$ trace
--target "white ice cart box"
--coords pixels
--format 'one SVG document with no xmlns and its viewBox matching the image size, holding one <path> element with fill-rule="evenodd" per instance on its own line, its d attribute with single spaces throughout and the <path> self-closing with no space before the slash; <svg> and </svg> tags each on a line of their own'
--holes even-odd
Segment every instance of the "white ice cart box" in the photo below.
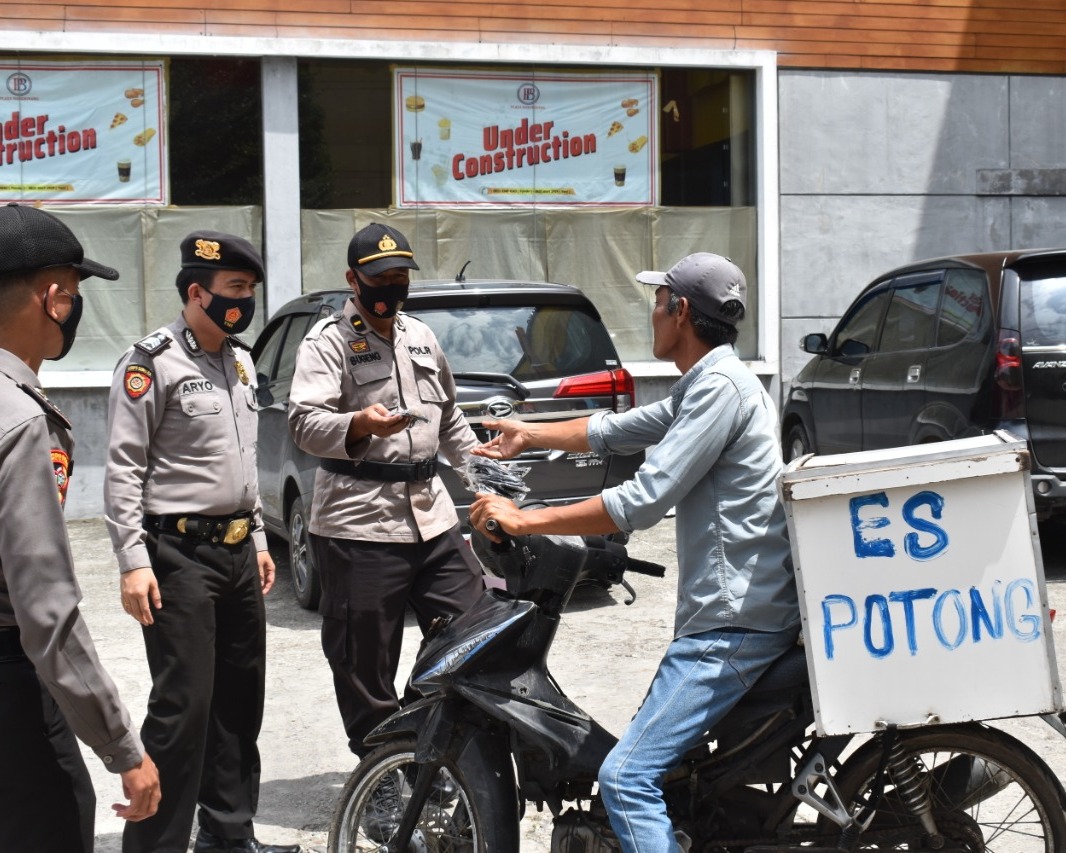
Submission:
<svg viewBox="0 0 1066 853">
<path fill-rule="evenodd" d="M 782 477 L 818 731 L 824 734 L 876 731 L 888 725 L 911 726 L 1037 714 L 1061 710 L 1062 704 L 1029 476 L 1027 444 L 1006 432 L 934 444 L 827 456 L 808 456 L 791 463 Z"/>
</svg>

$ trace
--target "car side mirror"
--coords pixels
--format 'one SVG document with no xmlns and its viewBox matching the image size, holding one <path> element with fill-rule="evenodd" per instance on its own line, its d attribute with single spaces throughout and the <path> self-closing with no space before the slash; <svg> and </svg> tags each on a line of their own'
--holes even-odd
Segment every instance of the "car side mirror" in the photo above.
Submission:
<svg viewBox="0 0 1066 853">
<path fill-rule="evenodd" d="M 839 355 L 850 358 L 857 358 L 869 354 L 871 350 L 869 345 L 864 342 L 853 339 L 849 339 L 840 344 L 839 349 Z"/>
<path fill-rule="evenodd" d="M 801 339 L 800 346 L 803 351 L 811 354 L 820 355 L 827 352 L 827 335 L 820 333 L 813 333 L 805 336 Z"/>
</svg>

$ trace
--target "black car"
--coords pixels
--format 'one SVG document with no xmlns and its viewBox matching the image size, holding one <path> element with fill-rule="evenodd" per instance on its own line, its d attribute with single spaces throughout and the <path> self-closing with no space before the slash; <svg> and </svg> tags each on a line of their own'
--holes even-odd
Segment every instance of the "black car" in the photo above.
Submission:
<svg viewBox="0 0 1066 853">
<path fill-rule="evenodd" d="M 404 310 L 430 325 L 447 356 L 457 384 L 458 404 L 482 441 L 489 436 L 479 425 L 484 418 L 562 419 L 589 415 L 601 410 L 625 411 L 635 403 L 633 377 L 622 367 L 612 341 L 595 307 L 577 288 L 558 284 L 505 281 L 467 281 L 413 282 Z M 271 319 L 253 346 L 260 396 L 258 444 L 259 480 L 266 529 L 288 540 L 294 588 L 302 606 L 317 607 L 319 580 L 308 546 L 307 525 L 317 460 L 295 447 L 287 423 L 288 401 L 298 346 L 315 321 L 340 309 L 352 293 L 347 288 L 306 294 L 285 304 Z M 550 503 L 566 503 L 590 497 L 629 478 L 643 460 L 643 454 L 602 459 L 590 453 L 531 450 L 521 456 L 518 463 L 530 468 L 525 480 L 531 491 L 527 499 Z M 440 457 L 440 474 L 465 523 L 472 496 L 454 470 Z"/>
<path fill-rule="evenodd" d="M 1066 508 L 1066 249 L 962 255 L 914 263 L 880 276 L 861 292 L 830 335 L 810 334 L 801 339 L 801 348 L 815 356 L 793 380 L 782 412 L 783 447 L 786 461 L 810 452 L 825 454 L 882 448 L 967 437 L 1002 428 L 1028 440 L 1036 509 L 1042 519 Z"/>
</svg>

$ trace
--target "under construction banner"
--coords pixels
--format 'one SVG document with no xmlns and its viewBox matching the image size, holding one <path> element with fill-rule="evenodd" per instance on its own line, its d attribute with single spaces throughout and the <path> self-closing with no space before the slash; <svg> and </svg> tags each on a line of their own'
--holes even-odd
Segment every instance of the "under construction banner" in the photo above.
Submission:
<svg viewBox="0 0 1066 853">
<path fill-rule="evenodd" d="M 396 68 L 394 85 L 396 203 L 401 207 L 422 205 L 477 206 L 546 204 L 557 205 L 654 205 L 658 203 L 658 76 L 653 73 L 546 73 Z"/>
<path fill-rule="evenodd" d="M 142 61 L 0 61 L 0 200 L 65 204 L 168 204 L 165 115 L 165 64 L 164 60 Z"/>
</svg>

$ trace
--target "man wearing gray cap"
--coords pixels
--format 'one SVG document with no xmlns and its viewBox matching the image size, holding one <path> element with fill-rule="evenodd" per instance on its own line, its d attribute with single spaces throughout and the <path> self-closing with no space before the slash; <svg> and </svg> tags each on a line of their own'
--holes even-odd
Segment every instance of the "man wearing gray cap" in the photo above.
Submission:
<svg viewBox="0 0 1066 853">
<path fill-rule="evenodd" d="M 646 460 L 631 480 L 578 504 L 526 511 L 497 496 L 479 495 L 471 509 L 470 522 L 483 531 L 491 518 L 508 534 L 601 534 L 650 528 L 675 505 L 679 584 L 673 641 L 665 654 L 640 709 L 599 770 L 600 792 L 623 850 L 629 853 L 674 853 L 680 847 L 662 798 L 661 779 L 740 698 L 770 664 L 797 641 L 799 610 L 783 506 L 776 483 L 782 468 L 775 407 L 757 377 L 736 356 L 737 323 L 743 319 L 746 284 L 742 272 L 729 259 L 710 253 L 696 253 L 684 258 L 666 272 L 641 272 L 636 280 L 656 288 L 652 316 L 653 352 L 657 359 L 673 361 L 682 374 L 668 399 L 621 413 L 599 413 L 589 418 L 553 423 L 502 421 L 484 424 L 501 434 L 474 452 L 494 458 L 510 458 L 530 447 L 619 454 L 649 449 Z"/>
<path fill-rule="evenodd" d="M 37 373 L 44 359 L 60 359 L 70 350 L 81 314 L 80 282 L 91 275 L 115 281 L 117 271 L 84 257 L 81 244 L 58 218 L 29 206 L 0 206 L 0 769 L 0 850 L 42 853 L 92 853 L 96 799 L 75 735 L 97 754 L 109 770 L 120 775 L 129 804 L 112 806 L 120 816 L 134 822 L 153 815 L 160 801 L 159 777 L 151 758 L 147 757 L 114 685 L 102 667 L 78 605 L 81 598 L 62 512 L 74 463 L 70 422 L 43 393 Z"/>
<path fill-rule="evenodd" d="M 123 832 L 123 853 L 183 853 L 187 850 L 194 813 L 198 810 L 197 853 L 297 853 L 299 846 L 262 845 L 252 833 L 259 795 L 260 759 L 256 742 L 262 722 L 265 685 L 265 616 L 263 596 L 273 585 L 275 571 L 262 527 L 256 463 L 257 421 L 255 371 L 247 345 L 235 336 L 247 328 L 255 311 L 255 287 L 265 276 L 259 252 L 242 237 L 214 231 L 194 231 L 180 243 L 181 266 L 175 282 L 184 308 L 176 321 L 138 341 L 119 359 L 109 398 L 109 442 L 105 478 L 105 516 L 121 574 L 121 602 L 125 611 L 140 624 L 153 683 L 141 736 L 158 763 L 166 798 L 157 816 Z"/>
</svg>

